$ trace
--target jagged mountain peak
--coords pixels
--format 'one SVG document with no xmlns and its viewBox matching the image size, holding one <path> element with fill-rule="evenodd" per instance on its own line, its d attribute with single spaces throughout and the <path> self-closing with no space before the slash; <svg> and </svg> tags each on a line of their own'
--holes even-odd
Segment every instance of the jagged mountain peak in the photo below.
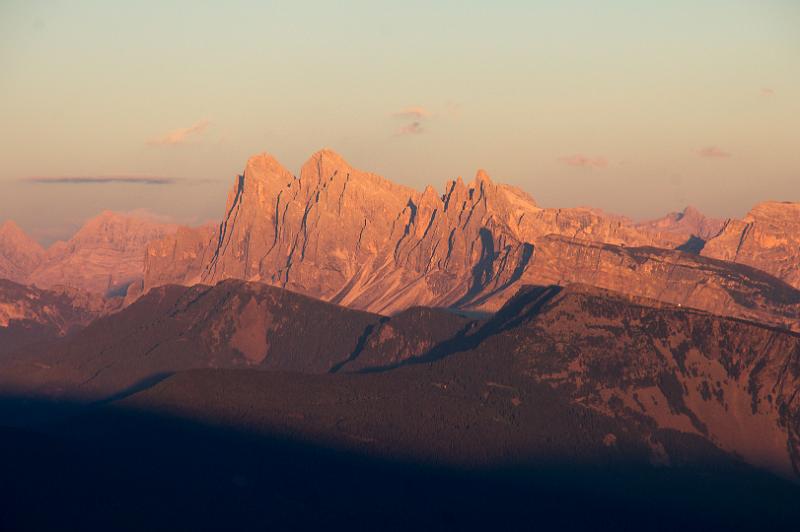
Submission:
<svg viewBox="0 0 800 532">
<path fill-rule="evenodd" d="M 0 224 L 0 233 L 21 233 L 22 229 L 17 225 L 15 221 L 11 219 L 7 219 L 3 224 Z"/>
<path fill-rule="evenodd" d="M 475 177 L 473 182 L 476 187 L 479 187 L 485 183 L 493 183 L 488 173 L 483 169 L 478 169 Z"/>
<path fill-rule="evenodd" d="M 41 245 L 30 237 L 14 220 L 8 218 L 0 227 L 0 238 L 7 244 L 13 244 L 17 246 L 23 246 L 33 252 L 42 252 L 44 251 Z"/>
<path fill-rule="evenodd" d="M 667 260 L 655 253 L 627 253 L 624 247 L 647 246 L 677 249 L 697 234 L 701 239 L 716 234 L 718 221 L 705 218 L 691 207 L 684 209 L 681 221 L 676 213 L 659 220 L 636 224 L 629 219 L 588 208 L 554 209 L 539 207 L 531 196 L 515 187 L 492 181 L 486 170 L 479 170 L 468 184 L 461 177 L 448 181 L 441 195 L 430 185 L 420 192 L 353 167 L 337 153 L 327 148 L 312 155 L 295 179 L 268 155 L 258 156 L 234 185 L 221 222 L 212 235 L 205 230 L 154 243 L 147 255 L 145 289 L 167 282 L 215 282 L 229 277 L 265 282 L 351 307 L 389 314 L 417 304 L 495 310 L 524 282 L 543 284 L 582 281 L 714 311 L 747 316 L 768 316 L 776 306 L 767 301 L 754 311 L 734 303 L 721 287 L 708 287 L 707 293 L 696 294 L 688 288 L 704 276 L 728 276 L 731 272 L 700 267 L 678 252 Z M 679 262 L 683 273 L 680 293 L 673 298 L 675 280 L 661 271 Z M 271 170 L 276 181 L 248 179 L 256 166 Z M 780 323 L 796 309 L 779 307 Z M 566 272 L 565 261 L 573 263 L 574 276 Z M 561 240 L 551 240 L 547 235 L 560 235 Z"/>
<path fill-rule="evenodd" d="M 310 181 L 320 183 L 332 180 L 338 177 L 344 178 L 354 170 L 352 166 L 339 154 L 330 148 L 323 148 L 312 155 L 302 166 L 300 172 L 300 176 L 302 180 Z"/>
<path fill-rule="evenodd" d="M 679 219 L 684 219 L 686 218 L 691 219 L 704 218 L 703 213 L 693 205 L 687 205 L 679 214 Z"/>
<path fill-rule="evenodd" d="M 245 176 L 254 179 L 259 179 L 274 175 L 283 176 L 291 174 L 271 153 L 263 152 L 252 156 L 248 160 L 245 169 Z"/>
<path fill-rule="evenodd" d="M 28 274 L 39 265 L 45 252 L 42 246 L 26 234 L 14 221 L 9 219 L 0 226 L 0 278 L 5 278 L 20 282 L 24 281 Z"/>
</svg>

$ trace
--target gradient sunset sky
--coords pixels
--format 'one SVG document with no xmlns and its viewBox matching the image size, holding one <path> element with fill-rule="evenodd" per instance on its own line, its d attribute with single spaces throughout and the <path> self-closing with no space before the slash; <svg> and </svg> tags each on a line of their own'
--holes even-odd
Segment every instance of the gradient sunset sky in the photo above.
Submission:
<svg viewBox="0 0 800 532">
<path fill-rule="evenodd" d="M 0 1 L 0 221 L 10 217 L 43 242 L 68 236 L 83 220 L 104 209 L 125 211 L 143 208 L 188 224 L 220 218 L 227 190 L 249 155 L 268 150 L 295 173 L 314 150 L 333 147 L 355 166 L 420 189 L 429 183 L 442 190 L 445 180 L 461 175 L 468 180 L 483 167 L 496 180 L 521 186 L 546 207 L 589 205 L 642 220 L 693 204 L 713 216 L 742 216 L 757 201 L 769 199 L 800 201 L 800 0 L 592 1 L 216 2 Z"/>
</svg>

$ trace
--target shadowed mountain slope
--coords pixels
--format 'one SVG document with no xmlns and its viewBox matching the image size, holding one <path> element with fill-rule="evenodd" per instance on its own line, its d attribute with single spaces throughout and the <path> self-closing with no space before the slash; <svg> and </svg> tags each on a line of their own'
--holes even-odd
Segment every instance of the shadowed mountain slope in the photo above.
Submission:
<svg viewBox="0 0 800 532">
<path fill-rule="evenodd" d="M 73 289 L 58 287 L 48 290 L 25 286 L 0 278 L 0 356 L 29 345 L 55 339 L 80 329 L 118 305 L 121 301 L 107 301 L 96 295 Z"/>
<path fill-rule="evenodd" d="M 84 408 L 60 424 L 34 431 L 9 428 L 0 429 L 0 470 L 7 481 L 0 484 L 4 508 L 0 515 L 0 527 L 6 530 L 265 530 L 374 529 L 511 530 L 546 529 L 569 530 L 793 530 L 799 517 L 797 486 L 753 470 L 698 438 L 666 430 L 645 441 L 635 425 L 569 404 L 548 386 L 519 380 L 502 371 L 479 376 L 482 366 L 462 362 L 367 375 L 303 375 L 241 370 L 203 370 L 177 374 L 142 394 L 98 408 Z M 671 457 L 670 467 L 650 463 L 654 448 Z"/>
<path fill-rule="evenodd" d="M 577 405 L 640 425 L 643 432 L 669 428 L 699 436 L 755 465 L 792 477 L 800 461 L 797 391 L 800 387 L 800 336 L 785 330 L 581 285 L 524 288 L 490 319 L 477 322 L 445 310 L 416 308 L 389 318 L 337 306 L 266 285 L 229 280 L 212 287 L 160 287 L 123 311 L 99 320 L 74 336 L 43 347 L 14 354 L 2 368 L 3 389 L 40 395 L 96 399 L 122 396 L 145 389 L 174 372 L 194 368 L 251 368 L 322 373 L 372 372 L 466 357 L 479 361 L 481 378 L 493 374 L 496 363 L 526 381 L 543 382 L 560 390 Z"/>
<path fill-rule="evenodd" d="M 484 338 L 474 350 L 487 360 L 509 352 L 519 373 L 568 393 L 575 404 L 637 423 L 646 431 L 647 427 L 669 428 L 701 436 L 750 463 L 790 478 L 800 474 L 800 406 L 797 395 L 800 388 L 800 335 L 751 322 L 727 318 L 580 285 L 572 285 L 560 291 L 529 288 L 522 290 L 492 319 L 474 334 Z"/>
<path fill-rule="evenodd" d="M 213 286 L 197 285 L 193 287 L 165 286 L 154 289 L 124 310 L 98 320 L 77 334 L 56 342 L 16 352 L 0 364 L 0 381 L 6 389 L 33 391 L 46 395 L 99 399 L 147 386 L 174 371 L 195 368 L 251 367 L 313 373 L 337 372 L 361 356 L 375 364 L 416 356 L 448 338 L 469 321 L 448 311 L 432 309 L 410 310 L 394 319 L 346 308 L 259 283 L 229 280 Z"/>
</svg>

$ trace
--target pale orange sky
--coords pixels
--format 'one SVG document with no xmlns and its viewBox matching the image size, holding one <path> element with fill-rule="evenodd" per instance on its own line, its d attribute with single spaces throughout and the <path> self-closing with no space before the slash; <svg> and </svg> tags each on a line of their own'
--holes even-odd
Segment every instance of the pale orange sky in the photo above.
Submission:
<svg viewBox="0 0 800 532">
<path fill-rule="evenodd" d="M 545 206 L 591 205 L 637 218 L 655 217 L 691 203 L 713 216 L 742 216 L 753 203 L 768 199 L 800 201 L 800 3 L 791 0 L 650 2 L 649 1 L 405 2 L 401 5 L 371 2 L 232 2 L 209 5 L 192 2 L 2 2 L 0 10 L 0 219 L 13 218 L 43 242 L 68 235 L 82 220 L 104 209 L 125 210 L 144 208 L 193 224 L 220 217 L 228 187 L 250 154 L 269 150 L 295 173 L 306 158 L 321 147 L 332 147 L 356 166 L 421 189 L 429 183 L 440 189 L 445 181 L 459 174 L 470 180 L 477 168 L 486 168 L 495 180 L 519 185 Z"/>
</svg>

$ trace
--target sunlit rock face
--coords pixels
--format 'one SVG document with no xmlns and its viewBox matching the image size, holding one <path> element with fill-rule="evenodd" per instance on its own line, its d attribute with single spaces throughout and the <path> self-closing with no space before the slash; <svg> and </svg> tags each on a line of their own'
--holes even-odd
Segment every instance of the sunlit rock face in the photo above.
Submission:
<svg viewBox="0 0 800 532">
<path fill-rule="evenodd" d="M 709 241 L 703 249 L 702 253 L 707 256 L 749 265 L 770 273 L 796 287 L 800 288 L 800 203 L 780 202 L 765 202 L 757 205 L 741 220 L 729 220 L 719 235 Z"/>
<path fill-rule="evenodd" d="M 162 237 L 175 231 L 177 226 L 157 221 L 145 216 L 123 214 L 106 211 L 91 219 L 68 241 L 54 243 L 44 254 L 41 264 L 24 280 L 28 283 L 43 287 L 58 285 L 70 286 L 101 294 L 123 293 L 129 284 L 142 278 L 145 248 L 148 242 Z"/>
<path fill-rule="evenodd" d="M 800 332 L 800 291 L 780 280 L 752 267 L 676 251 L 649 247 L 626 247 L 576 240 L 552 235 L 538 240 L 530 265 L 522 277 L 522 282 L 541 285 L 583 283 L 619 292 L 711 312 L 720 315 L 738 317 L 771 324 Z"/>
<path fill-rule="evenodd" d="M 161 284 L 214 283 L 227 277 L 263 282 L 355 308 L 388 314 L 424 304 L 494 312 L 524 283 L 555 283 L 580 282 L 724 314 L 795 327 L 798 313 L 797 293 L 777 280 L 742 267 L 696 256 L 708 240 L 722 243 L 724 222 L 708 218 L 692 208 L 644 224 L 589 208 L 543 209 L 530 196 L 516 188 L 493 182 L 482 169 L 470 183 L 459 178 L 448 183 L 440 195 L 430 186 L 421 192 L 397 185 L 379 176 L 353 168 L 342 157 L 328 149 L 314 154 L 295 177 L 268 153 L 252 157 L 230 191 L 222 220 L 217 227 L 185 228 L 149 244 L 145 253 L 144 282 L 129 293 L 129 301 Z"/>
<path fill-rule="evenodd" d="M 45 253 L 43 248 L 26 234 L 13 222 L 13 221 L 9 220 L 0 225 L 0 278 L 20 282 L 24 282 L 31 272 L 39 266 Z"/>
<path fill-rule="evenodd" d="M 44 288 L 63 286 L 109 296 L 124 295 L 129 284 L 143 279 L 145 248 L 150 241 L 161 239 L 175 232 L 177 228 L 176 224 L 166 223 L 145 212 L 121 213 L 106 211 L 87 221 L 73 237 L 66 241 L 58 241 L 45 250 L 10 221 L 0 227 L 0 277 Z"/>
</svg>

